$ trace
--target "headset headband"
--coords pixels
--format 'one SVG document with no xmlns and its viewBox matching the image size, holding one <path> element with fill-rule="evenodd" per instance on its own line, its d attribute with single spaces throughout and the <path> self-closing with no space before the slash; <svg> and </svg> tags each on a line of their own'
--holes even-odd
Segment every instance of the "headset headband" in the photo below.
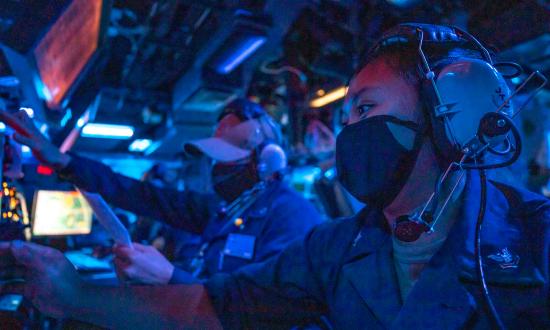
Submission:
<svg viewBox="0 0 550 330">
<path fill-rule="evenodd" d="M 409 44 L 422 42 L 425 43 L 450 44 L 455 44 L 460 47 L 473 49 L 479 51 L 484 60 L 493 65 L 492 59 L 488 51 L 475 37 L 463 30 L 457 27 L 415 23 L 403 23 L 385 32 L 380 39 L 376 42 L 374 46 L 369 49 L 366 54 L 374 54 L 384 47 L 397 44 Z"/>
</svg>

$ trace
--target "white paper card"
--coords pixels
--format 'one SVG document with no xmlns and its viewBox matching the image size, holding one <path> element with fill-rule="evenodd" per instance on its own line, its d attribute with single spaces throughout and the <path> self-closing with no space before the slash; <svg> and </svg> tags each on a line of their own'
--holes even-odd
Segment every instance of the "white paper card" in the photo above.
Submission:
<svg viewBox="0 0 550 330">
<path fill-rule="evenodd" d="M 126 245 L 132 247 L 131 239 L 129 233 L 120 220 L 105 201 L 100 194 L 87 192 L 79 189 L 80 192 L 88 202 L 98 220 L 111 236 L 117 244 Z"/>
</svg>

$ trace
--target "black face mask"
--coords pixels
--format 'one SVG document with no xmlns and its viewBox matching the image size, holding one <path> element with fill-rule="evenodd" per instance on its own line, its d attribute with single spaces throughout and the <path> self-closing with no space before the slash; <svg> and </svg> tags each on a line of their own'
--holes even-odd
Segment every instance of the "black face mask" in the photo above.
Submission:
<svg viewBox="0 0 550 330">
<path fill-rule="evenodd" d="M 245 191 L 252 188 L 259 181 L 256 169 L 253 160 L 244 164 L 236 164 L 218 163 L 213 166 L 212 171 L 212 181 L 215 192 L 219 194 L 223 199 L 229 203 L 233 202 L 236 199 Z"/>
<path fill-rule="evenodd" d="M 404 186 L 414 167 L 422 142 L 424 134 L 418 124 L 408 121 L 404 121 L 391 116 L 384 116 L 371 117 L 345 127 L 337 137 L 336 150 L 336 167 L 339 179 L 343 186 L 357 199 L 374 207 L 383 208 L 391 203 Z M 389 122 L 416 132 L 415 141 L 410 151 L 398 142 L 388 127 Z"/>
</svg>

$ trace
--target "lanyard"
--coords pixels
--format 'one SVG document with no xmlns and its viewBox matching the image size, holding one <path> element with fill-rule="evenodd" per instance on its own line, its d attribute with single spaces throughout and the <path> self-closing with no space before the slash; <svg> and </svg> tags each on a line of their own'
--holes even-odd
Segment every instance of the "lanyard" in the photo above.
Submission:
<svg viewBox="0 0 550 330">
<path fill-rule="evenodd" d="M 235 220 L 238 218 L 255 203 L 262 192 L 265 191 L 266 186 L 266 182 L 260 182 L 250 189 L 244 192 L 226 208 L 224 218 L 227 219 L 225 223 L 218 232 L 219 233 L 225 232 L 230 227 L 236 225 Z M 194 277 L 199 278 L 202 274 L 204 270 L 204 259 L 206 251 L 210 246 L 211 240 L 207 240 L 209 241 L 203 242 L 197 254 L 192 260 L 190 264 L 191 272 Z M 243 226 L 244 222 L 238 225 Z"/>
</svg>

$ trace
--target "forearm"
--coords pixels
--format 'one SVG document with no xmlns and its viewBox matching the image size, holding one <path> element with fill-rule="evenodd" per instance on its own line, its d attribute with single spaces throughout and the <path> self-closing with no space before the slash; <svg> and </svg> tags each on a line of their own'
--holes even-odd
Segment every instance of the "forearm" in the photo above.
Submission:
<svg viewBox="0 0 550 330">
<path fill-rule="evenodd" d="M 100 193 L 105 200 L 111 204 L 139 215 L 145 216 L 160 220 L 172 226 L 200 234 L 210 217 L 210 208 L 213 202 L 211 197 L 191 192 L 181 192 L 171 189 L 163 189 L 148 183 L 135 180 L 114 172 L 107 166 L 99 162 L 75 155 L 71 155 L 72 160 L 64 169 L 57 171 L 60 177 L 87 191 Z"/>
<path fill-rule="evenodd" d="M 148 195 L 152 195 L 145 183 L 123 176 L 112 171 L 109 167 L 102 163 L 97 161 L 76 155 L 71 155 L 71 161 L 62 169 L 57 171 L 60 178 L 70 182 L 79 188 L 91 192 L 97 192 L 109 203 L 143 216 L 158 218 L 162 210 L 158 207 L 150 207 L 147 202 L 150 199 L 143 199 Z"/>
<path fill-rule="evenodd" d="M 74 319 L 114 329 L 128 328 L 137 329 L 164 329 L 197 328 L 221 329 L 221 327 L 206 291 L 202 285 L 172 285 L 168 286 L 96 287 L 89 286 L 84 289 L 80 299 L 68 309 L 68 318 Z"/>
</svg>

